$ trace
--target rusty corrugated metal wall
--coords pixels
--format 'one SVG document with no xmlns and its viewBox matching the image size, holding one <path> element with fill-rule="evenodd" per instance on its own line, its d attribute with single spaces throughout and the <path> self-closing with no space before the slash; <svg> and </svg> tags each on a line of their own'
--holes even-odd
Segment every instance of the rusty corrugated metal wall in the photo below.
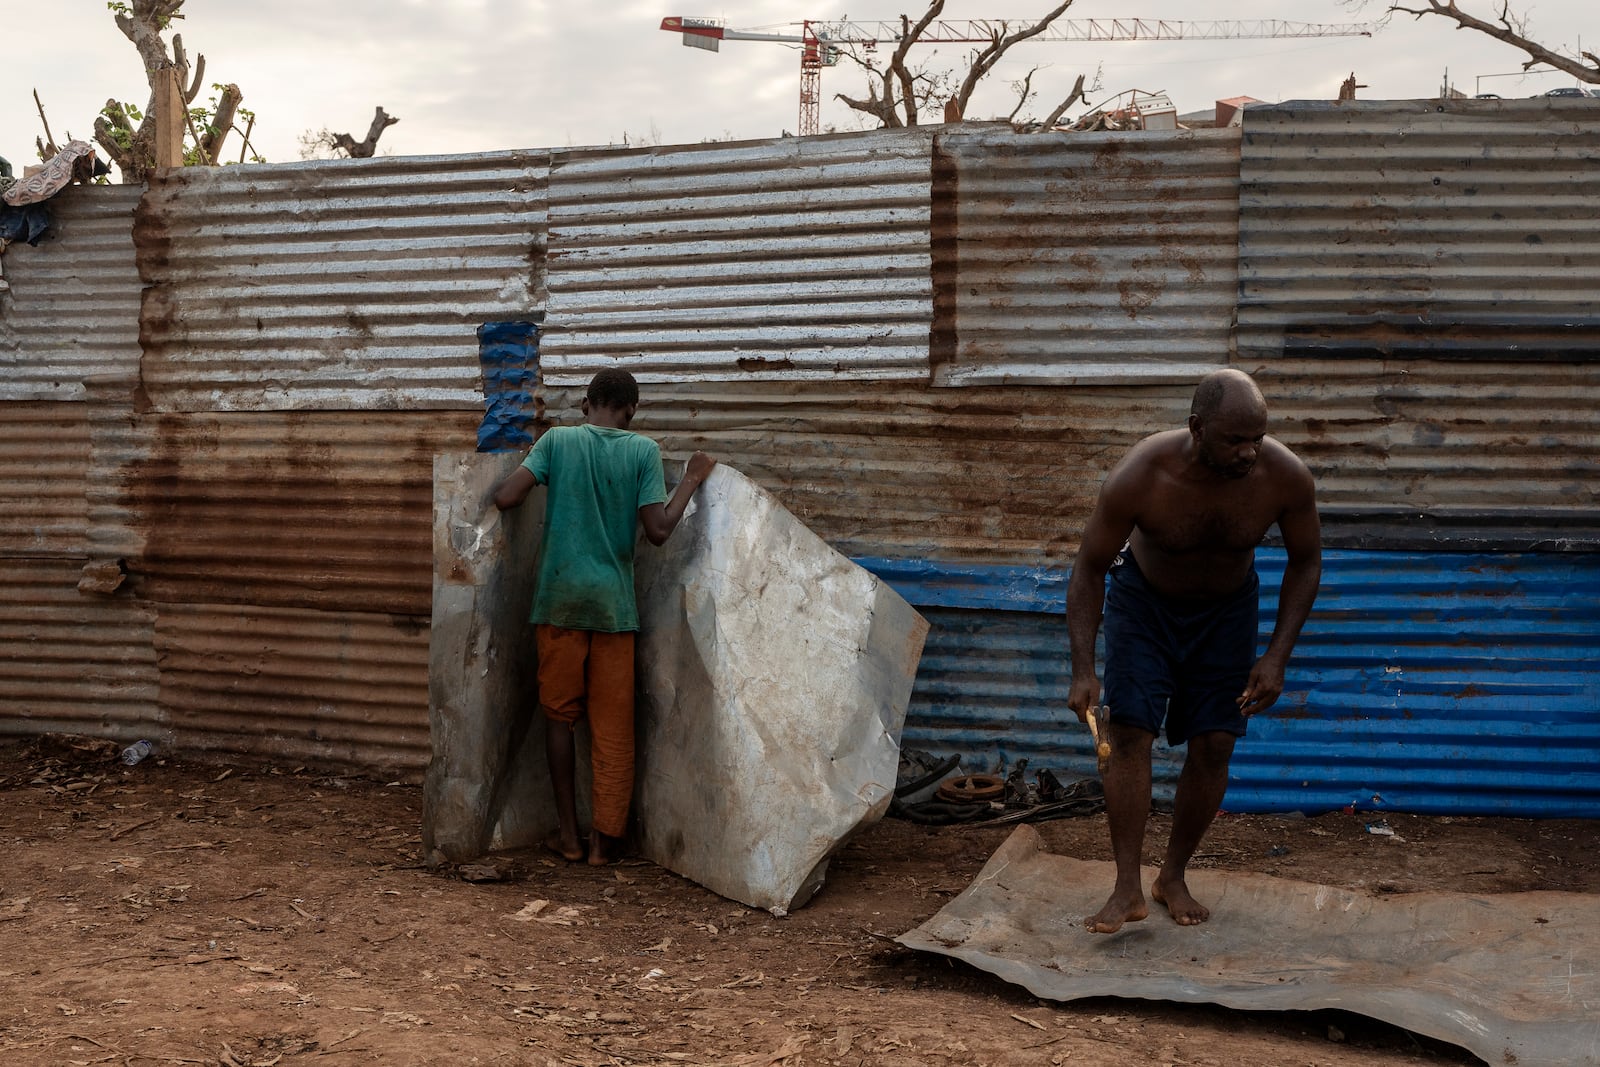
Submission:
<svg viewBox="0 0 1600 1067">
<path fill-rule="evenodd" d="M 149 189 L 72 189 L 59 200 L 64 224 L 46 246 L 7 258 L 14 287 L 0 322 L 17 383 L 39 383 L 0 402 L 0 465 L 10 473 L 0 552 L 45 558 L 7 571 L 0 627 L 30 635 L 0 650 L 1 705 L 9 728 L 149 736 L 182 747 L 417 770 L 427 762 L 427 631 L 431 605 L 431 472 L 434 453 L 472 447 L 483 404 L 476 329 L 484 320 L 524 317 L 542 301 L 547 152 L 183 170 Z"/>
<path fill-rule="evenodd" d="M 161 708 L 174 742 L 183 746 L 418 770 L 427 762 L 427 632 L 431 606 L 432 456 L 472 447 L 484 405 L 476 328 L 486 321 L 524 317 L 542 301 L 548 153 L 512 153 L 183 171 L 150 189 L 135 231 L 144 282 L 142 392 L 148 403 L 97 475 L 125 526 L 124 550 L 133 596 L 157 606 L 154 639 L 161 665 Z"/>
<path fill-rule="evenodd" d="M 140 294 L 131 229 L 143 187 L 70 187 L 46 203 L 52 226 L 39 245 L 11 244 L 4 253 L 10 291 L 0 295 L 0 402 L 24 400 L 81 401 L 85 396 L 85 380 L 99 374 L 127 374 L 138 367 Z"/>
<path fill-rule="evenodd" d="M 548 152 L 512 152 L 475 155 L 184 169 L 152 185 L 139 214 L 135 235 L 146 288 L 142 313 L 143 386 L 153 408 L 160 411 L 474 408 L 482 403 L 474 329 L 485 321 L 518 317 L 542 301 Z"/>
<path fill-rule="evenodd" d="M 697 449 L 709 451 L 757 480 L 822 536 L 849 554 L 1038 565 L 1070 561 L 1104 473 L 1149 427 L 1181 424 L 1189 399 L 1178 387 L 1104 387 L 1096 390 L 984 387 L 949 389 L 893 383 L 732 383 L 644 384 L 635 428 L 658 439 L 670 464 Z M 545 401 L 553 419 L 575 421 L 582 389 L 549 389 Z"/>
<path fill-rule="evenodd" d="M 915 130 L 740 147 L 698 146 L 555 161 L 551 182 L 551 307 L 541 354 L 549 411 L 572 419 L 589 375 L 614 361 L 641 376 L 644 402 L 635 428 L 660 437 L 669 458 L 705 448 L 756 478 L 821 535 L 852 554 L 1040 565 L 1069 560 L 1108 464 L 1152 426 L 1181 425 L 1191 384 L 1203 370 L 1225 365 L 1236 293 L 1238 132 L 1230 130 L 1150 134 L 1020 135 L 1004 128 L 938 134 L 933 146 Z M 874 353 L 835 352 L 829 358 L 852 360 L 843 370 L 738 358 L 750 330 L 768 330 L 773 345 L 799 344 L 787 327 L 862 291 L 832 281 L 878 265 L 886 219 L 895 225 L 896 264 L 921 263 L 932 279 L 931 313 L 922 297 L 847 308 L 854 314 L 915 312 L 922 335 L 914 360 L 885 367 Z M 750 275 L 743 287 L 705 290 L 677 277 L 692 253 L 727 258 L 695 267 L 692 277 Z M 730 342 L 668 358 L 638 345 L 641 329 L 663 345 L 720 337 Z M 853 184 L 825 195 L 816 191 L 837 169 Z M 792 157 L 794 188 L 785 193 L 777 166 Z M 855 253 L 834 267 L 836 230 Z M 828 213 L 839 203 L 848 208 L 848 228 Z M 589 299 L 604 301 L 608 314 L 589 316 Z M 910 286 L 902 271 L 876 285 Z M 583 359 L 570 355 L 581 331 Z M 1095 388 L 1036 388 L 1073 383 Z"/>
<path fill-rule="evenodd" d="M 1528 101 L 1428 101 L 1309 103 L 1249 108 L 1243 122 L 1237 350 L 1240 365 L 1258 373 L 1288 439 L 1314 468 L 1336 535 L 1360 541 L 1363 528 L 1382 540 L 1424 522 L 1444 541 L 1458 527 L 1492 547 L 1495 531 L 1513 543 L 1536 543 L 1569 522 L 1595 529 L 1600 488 L 1600 244 L 1594 237 L 1600 210 L 1600 107 L 1547 98 Z"/>
<path fill-rule="evenodd" d="M 935 165 L 933 246 L 940 297 L 933 352 L 939 385 L 1012 384 L 1191 383 L 1204 372 L 1227 364 L 1237 281 L 1239 139 L 1237 130 L 1020 135 L 1003 128 L 940 135 Z"/>
<path fill-rule="evenodd" d="M 568 152 L 556 155 L 550 179 L 550 301 L 540 355 L 546 381 L 555 385 L 585 384 L 603 366 L 626 366 L 642 381 L 926 379 L 931 305 L 928 228 L 931 133 L 903 131 L 730 145 L 716 144 L 635 151 Z"/>
<path fill-rule="evenodd" d="M 9 291 L 0 292 L 0 731 L 30 733 L 51 731 L 120 737 L 160 721 L 151 609 L 128 598 L 112 601 L 78 592 L 84 568 L 93 555 L 91 527 L 96 502 L 88 487 L 97 422 L 92 383 L 109 379 L 130 380 L 139 363 L 138 316 L 140 287 L 131 230 L 141 188 L 71 187 L 47 203 L 52 227 L 37 247 L 13 243 L 4 254 Z"/>
<path fill-rule="evenodd" d="M 1051 707 L 1061 670 L 1056 592 L 1104 473 L 1145 432 L 1181 423 L 1197 373 L 1232 361 L 1256 374 L 1274 409 L 1274 429 L 1315 467 L 1333 535 L 1372 550 L 1445 543 L 1488 551 L 1594 547 L 1597 383 L 1584 294 L 1596 294 L 1595 252 L 1577 236 L 1599 205 L 1579 147 L 1596 132 L 1587 111 L 1521 102 L 1480 108 L 1412 104 L 1265 108 L 1239 132 L 1024 137 L 987 128 L 611 152 L 589 150 L 193 171 L 151 193 L 139 215 L 140 271 L 108 286 L 104 307 L 144 305 L 144 346 L 61 374 L 50 365 L 81 353 L 72 324 L 37 350 L 9 341 L 23 387 L 0 404 L 0 463 L 16 476 L 0 542 L 16 566 L 0 584 L 0 624 L 17 636 L 48 618 L 33 647 L 1 662 L 5 729 L 62 723 L 117 736 L 148 723 L 182 746 L 416 769 L 425 761 L 430 454 L 467 448 L 482 408 L 475 327 L 546 314 L 539 349 L 550 416 L 572 421 L 580 386 L 599 365 L 628 365 L 646 384 L 637 428 L 660 439 L 670 459 L 701 447 L 749 472 L 835 546 L 893 570 L 915 561 L 936 632 L 918 689 L 943 731 L 1043 755 L 1064 742 Z M 1310 682 L 1329 718 L 1295 721 L 1295 744 L 1349 731 L 1334 664 L 1387 640 L 1328 615 Z M 41 269 L 72 279 L 80 246 L 63 240 L 6 261 L 21 294 Z M 1542 648 L 1542 630 L 1494 638 L 1492 597 L 1462 607 L 1487 648 Z M 79 688 L 47 699 L 31 660 L 73 662 L 89 664 Z M 1409 659 L 1449 693 L 1453 660 L 1422 641 Z M 1427 596 L 1468 581 L 1451 553 L 1433 554 Z M 129 580 L 112 596 L 76 592 L 85 562 L 100 578 L 126 566 Z M 7 303 L 0 340 L 24 335 L 48 308 Z M 1550 682 L 1579 704 L 1596 690 L 1593 675 Z M 966 603 L 962 574 L 991 569 L 982 603 Z M 1339 780 L 1376 780 L 1351 746 Z M 1458 190 L 1443 164 L 1498 176 Z M 1483 724 L 1536 721 L 1496 712 L 1492 699 L 1475 707 Z M 1411 618 L 1401 592 L 1374 619 Z M 1429 788 L 1451 790 L 1454 747 Z M 1264 771 L 1246 795 L 1283 795 Z M 1404 321 L 1418 306 L 1461 321 Z M 1498 802 L 1515 811 L 1522 782 L 1510 781 Z M 1507 318 L 1526 294 L 1532 319 Z M 74 477 L 84 492 L 48 491 Z"/>
</svg>

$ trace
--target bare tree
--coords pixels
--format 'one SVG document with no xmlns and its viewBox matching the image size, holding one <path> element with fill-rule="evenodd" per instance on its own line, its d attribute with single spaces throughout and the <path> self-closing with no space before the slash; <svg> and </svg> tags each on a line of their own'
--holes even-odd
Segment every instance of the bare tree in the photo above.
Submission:
<svg viewBox="0 0 1600 1067">
<path fill-rule="evenodd" d="M 948 78 L 909 65 L 906 58 L 944 8 L 944 0 L 931 0 L 928 8 L 914 24 L 905 14 L 900 16 L 901 34 L 892 53 L 883 67 L 846 49 L 845 54 L 865 68 L 871 78 L 865 100 L 835 93 L 845 105 L 876 118 L 882 127 L 895 128 L 918 125 L 920 111 L 942 97 L 945 121 L 958 121 L 964 116 L 973 93 L 1012 46 L 1041 34 L 1070 7 L 1074 0 L 1064 0 L 1035 23 L 1013 30 L 1009 22 L 994 21 L 989 42 L 974 50 L 960 83 L 951 91 Z M 1083 99 L 1083 79 L 1080 75 L 1072 93 L 1052 114 L 1047 129 L 1074 103 Z M 1010 116 L 1014 118 L 1030 97 L 1033 69 L 1022 82 L 1013 84 L 1020 97 Z"/>
<path fill-rule="evenodd" d="M 1539 65 L 1546 65 L 1569 74 L 1581 81 L 1600 85 L 1600 57 L 1589 51 L 1558 52 L 1534 40 L 1529 36 L 1526 18 L 1512 11 L 1508 0 L 1500 0 L 1494 22 L 1461 10 L 1455 0 L 1427 0 L 1427 6 L 1419 8 L 1390 3 L 1387 11 L 1410 14 L 1419 19 L 1431 15 L 1447 18 L 1457 23 L 1457 28 L 1474 30 L 1511 45 L 1531 57 L 1522 64 L 1524 71 Z"/>
<path fill-rule="evenodd" d="M 109 99 L 95 123 L 95 138 L 119 170 L 125 183 L 143 182 L 155 166 L 155 120 L 156 100 L 164 80 L 175 70 L 185 106 L 192 105 L 204 85 L 205 57 L 197 54 L 192 69 L 180 35 L 173 34 L 170 55 L 163 35 L 174 20 L 182 18 L 183 0 L 113 0 L 109 4 L 119 29 L 135 46 L 143 62 L 151 92 L 149 102 L 142 113 L 132 105 Z M 208 108 L 187 110 L 185 117 L 190 136 L 185 160 L 205 164 L 216 164 L 243 96 L 237 84 L 215 85 L 219 93 Z"/>
</svg>

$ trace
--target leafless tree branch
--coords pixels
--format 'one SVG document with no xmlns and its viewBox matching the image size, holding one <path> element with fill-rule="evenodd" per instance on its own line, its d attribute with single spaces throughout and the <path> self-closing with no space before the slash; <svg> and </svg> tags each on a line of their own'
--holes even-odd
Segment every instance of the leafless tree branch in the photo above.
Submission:
<svg viewBox="0 0 1600 1067">
<path fill-rule="evenodd" d="M 1589 52 L 1581 52 L 1577 58 L 1553 50 L 1531 39 L 1527 34 L 1526 21 L 1511 11 L 1509 0 L 1501 0 L 1497 22 L 1492 22 L 1461 10 L 1455 0 L 1427 0 L 1427 6 L 1420 8 L 1391 4 L 1387 11 L 1410 14 L 1418 19 L 1430 15 L 1448 18 L 1456 22 L 1458 29 L 1471 29 L 1511 45 L 1531 57 L 1522 64 L 1524 70 L 1543 64 L 1572 75 L 1579 80 L 1600 85 L 1600 58 Z M 1592 66 L 1585 66 L 1583 59 L 1588 59 Z"/>
<path fill-rule="evenodd" d="M 1088 103 L 1084 91 L 1085 75 L 1079 74 L 1073 88 L 1067 98 L 1058 105 L 1042 123 L 1040 127 L 1040 131 L 1052 129 L 1060 120 L 1067 110 L 1079 102 Z"/>
<path fill-rule="evenodd" d="M 1009 24 L 1002 22 L 997 24 L 989 44 L 975 52 L 967 73 L 955 96 L 958 107 L 964 115 L 971 96 L 980 82 L 1012 46 L 1042 33 L 1071 6 L 1074 0 L 1064 0 L 1060 4 L 1034 24 L 1009 34 L 1005 33 Z"/>
<path fill-rule="evenodd" d="M 1014 122 L 1017 115 L 1028 102 L 1031 96 L 1031 79 L 1039 68 L 1035 67 L 1028 71 L 1019 85 L 1014 83 L 1018 96 L 1017 104 L 1007 118 L 1007 122 Z"/>
</svg>

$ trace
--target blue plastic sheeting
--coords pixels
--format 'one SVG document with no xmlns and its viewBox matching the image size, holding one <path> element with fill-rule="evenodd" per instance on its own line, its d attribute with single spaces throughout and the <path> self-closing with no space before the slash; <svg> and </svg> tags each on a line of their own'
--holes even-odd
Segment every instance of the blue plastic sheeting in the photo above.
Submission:
<svg viewBox="0 0 1600 1067">
<path fill-rule="evenodd" d="M 485 323 L 477 329 L 486 410 L 478 432 L 477 452 L 490 453 L 527 449 L 533 442 L 531 427 L 535 414 L 534 390 L 538 368 L 538 323 L 517 321 Z"/>
<path fill-rule="evenodd" d="M 1235 811 L 1323 811 L 1346 807 L 1428 813 L 1596 817 L 1600 810 L 1600 557 L 1593 554 L 1481 554 L 1326 551 L 1322 588 L 1289 667 L 1286 692 L 1272 712 L 1256 718 L 1235 756 L 1225 807 Z M 860 559 L 927 615 L 931 628 L 906 724 L 903 744 L 938 754 L 961 754 L 967 771 L 1006 769 L 1022 756 L 1066 779 L 1094 773 L 1087 732 L 1064 706 L 1070 679 L 1064 611 L 1065 574 L 1027 569 Z M 1282 550 L 1257 552 L 1262 581 L 1261 648 L 1271 633 L 1283 563 Z M 1168 791 L 1182 752 L 1166 753 L 1158 742 L 1158 793 Z"/>
</svg>

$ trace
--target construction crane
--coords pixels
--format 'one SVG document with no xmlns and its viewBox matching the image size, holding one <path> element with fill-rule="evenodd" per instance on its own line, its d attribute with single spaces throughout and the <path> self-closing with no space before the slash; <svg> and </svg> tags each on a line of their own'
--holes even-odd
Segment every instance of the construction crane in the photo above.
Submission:
<svg viewBox="0 0 1600 1067">
<path fill-rule="evenodd" d="M 836 65 L 842 48 L 856 45 L 872 51 L 880 44 L 898 44 L 903 34 L 899 22 L 828 22 L 811 20 L 784 25 L 800 27 L 799 34 L 727 29 L 721 20 L 690 17 L 664 17 L 660 29 L 681 34 L 684 46 L 719 52 L 722 40 L 775 42 L 800 46 L 799 132 L 802 136 L 820 133 L 820 76 L 822 67 Z M 1031 41 L 1078 42 L 1154 40 L 1223 40 L 1298 37 L 1371 36 L 1371 24 L 1331 24 L 1290 22 L 1277 19 L 1205 21 L 1181 21 L 1124 18 L 1056 21 Z M 1026 20 L 930 21 L 916 43 L 988 43 Z"/>
</svg>

